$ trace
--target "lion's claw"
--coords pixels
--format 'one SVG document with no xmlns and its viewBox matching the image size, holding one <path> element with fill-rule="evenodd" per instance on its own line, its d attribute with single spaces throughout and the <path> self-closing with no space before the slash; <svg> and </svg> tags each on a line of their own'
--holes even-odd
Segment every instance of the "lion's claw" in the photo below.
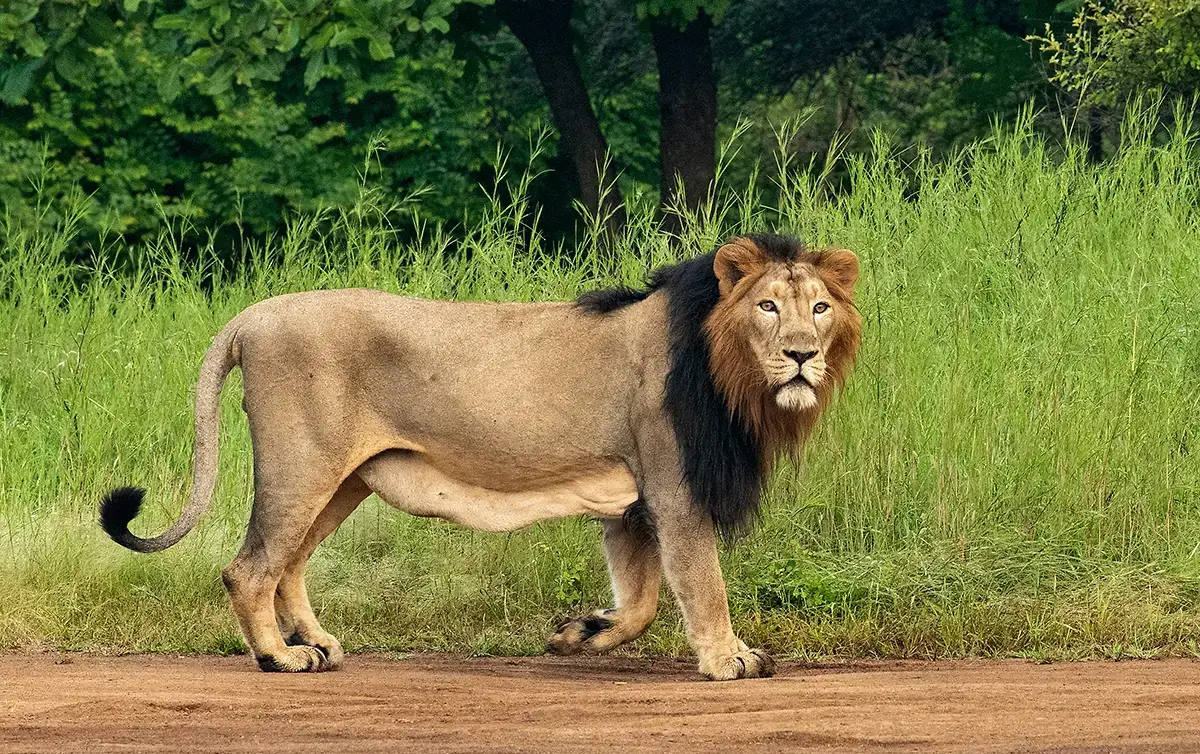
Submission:
<svg viewBox="0 0 1200 754">
<path fill-rule="evenodd" d="M 336 646 L 328 648 L 300 644 L 292 646 L 288 646 L 285 651 L 256 658 L 260 669 L 266 672 L 318 672 L 336 669 L 342 660 L 340 647 Z"/>
<path fill-rule="evenodd" d="M 776 670 L 776 663 L 766 652 L 760 649 L 749 649 L 719 659 L 713 662 L 701 664 L 700 672 L 712 680 L 732 680 L 744 678 L 765 678 L 773 676 Z"/>
</svg>

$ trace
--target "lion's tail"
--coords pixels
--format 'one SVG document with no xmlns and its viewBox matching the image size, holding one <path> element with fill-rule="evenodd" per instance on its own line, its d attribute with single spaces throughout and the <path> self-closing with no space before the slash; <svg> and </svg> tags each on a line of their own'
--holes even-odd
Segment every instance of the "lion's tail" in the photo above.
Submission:
<svg viewBox="0 0 1200 754">
<path fill-rule="evenodd" d="M 135 487 L 121 487 L 108 492 L 100 507 L 100 525 L 115 542 L 131 550 L 147 553 L 161 551 L 179 542 L 193 527 L 210 504 L 218 470 L 218 422 L 221 391 L 227 375 L 239 361 L 235 346 L 236 326 L 231 322 L 218 335 L 204 357 L 197 382 L 195 402 L 195 432 L 193 485 L 189 501 L 174 524 L 160 535 L 149 538 L 138 537 L 129 531 L 129 523 L 139 514 L 145 490 Z"/>
</svg>

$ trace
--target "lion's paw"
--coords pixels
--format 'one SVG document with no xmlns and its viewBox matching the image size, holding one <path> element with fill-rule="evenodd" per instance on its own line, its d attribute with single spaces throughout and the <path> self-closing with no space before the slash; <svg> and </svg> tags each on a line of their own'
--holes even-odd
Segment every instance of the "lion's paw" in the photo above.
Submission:
<svg viewBox="0 0 1200 754">
<path fill-rule="evenodd" d="M 758 649 L 746 649 L 735 654 L 719 658 L 712 662 L 701 662 L 700 672 L 712 680 L 732 680 L 746 678 L 766 678 L 774 675 L 776 668 L 776 663 L 765 651 Z"/>
<path fill-rule="evenodd" d="M 563 622 L 547 642 L 547 651 L 553 654 L 563 656 L 594 650 L 593 641 L 599 634 L 612 628 L 615 622 L 608 617 L 613 611 L 600 611 L 588 616 L 570 618 Z"/>
<path fill-rule="evenodd" d="M 330 669 L 329 660 L 325 653 L 317 647 L 305 645 L 288 646 L 282 652 L 256 657 L 257 662 L 261 670 L 265 672 L 317 672 Z"/>
<path fill-rule="evenodd" d="M 344 660 L 344 653 L 338 639 L 329 633 L 321 632 L 317 636 L 302 635 L 298 632 L 295 632 L 284 641 L 288 646 L 301 646 L 306 645 L 317 649 L 325 656 L 319 671 L 339 669 Z"/>
</svg>

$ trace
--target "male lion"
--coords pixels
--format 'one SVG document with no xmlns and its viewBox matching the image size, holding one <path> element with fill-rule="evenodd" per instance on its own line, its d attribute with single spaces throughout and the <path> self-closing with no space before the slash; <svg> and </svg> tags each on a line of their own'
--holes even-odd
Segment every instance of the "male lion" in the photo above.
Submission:
<svg viewBox="0 0 1200 754">
<path fill-rule="evenodd" d="M 135 487 L 113 490 L 101 504 L 101 525 L 116 542 L 138 552 L 158 551 L 177 543 L 210 503 L 217 470 L 217 424 L 220 390 L 231 368 L 241 366 L 254 455 L 254 501 L 244 546 L 222 576 L 245 637 L 263 671 L 312 671 L 336 668 L 344 658 L 338 640 L 321 628 L 310 605 L 302 573 L 313 550 L 372 492 L 400 510 L 494 532 L 514 529 L 544 518 L 584 514 L 600 518 L 616 607 L 566 621 L 549 640 L 548 649 L 559 654 L 604 651 L 642 635 L 656 614 L 662 572 L 680 604 L 701 673 L 713 680 L 771 676 L 775 662 L 763 651 L 749 648 L 733 634 L 717 551 L 717 531 L 736 532 L 752 521 L 776 454 L 796 450 L 845 378 L 860 343 L 860 319 L 851 301 L 859 264 L 849 250 L 806 251 L 797 241 L 772 234 L 737 237 L 713 253 L 658 271 L 645 291 L 622 289 L 589 293 L 573 303 L 467 303 L 421 300 L 360 289 L 282 295 L 248 307 L 222 330 L 203 359 L 196 394 L 194 484 L 189 503 L 167 532 L 149 539 L 129 533 L 144 493 Z"/>
</svg>

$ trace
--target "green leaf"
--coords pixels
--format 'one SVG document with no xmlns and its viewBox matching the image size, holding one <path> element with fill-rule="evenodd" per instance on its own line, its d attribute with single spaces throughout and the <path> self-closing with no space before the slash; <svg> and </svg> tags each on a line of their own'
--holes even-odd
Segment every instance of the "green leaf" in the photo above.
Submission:
<svg viewBox="0 0 1200 754">
<path fill-rule="evenodd" d="M 425 25 L 426 30 L 429 31 L 435 30 L 445 34 L 450 32 L 450 26 L 447 20 L 443 17 L 437 17 L 426 20 Z"/>
<path fill-rule="evenodd" d="M 219 29 L 224 27 L 231 17 L 231 11 L 227 3 L 220 3 L 212 8 L 210 13 L 213 20 L 213 29 Z"/>
<path fill-rule="evenodd" d="M 277 47 L 278 51 L 289 51 L 295 48 L 299 41 L 300 35 L 300 23 L 296 20 L 290 20 L 284 29 L 280 41 Z"/>
<path fill-rule="evenodd" d="M 337 31 L 330 40 L 328 46 L 331 47 L 337 47 L 344 46 L 354 41 L 359 35 L 357 31 L 350 27 L 339 27 Z"/>
<path fill-rule="evenodd" d="M 182 63 L 177 63 L 168 68 L 160 77 L 157 83 L 158 92 L 163 101 L 169 103 L 178 97 L 182 92 Z"/>
<path fill-rule="evenodd" d="M 138 10 L 141 0 L 124 0 L 123 4 L 124 10 L 128 13 L 134 13 Z"/>
<path fill-rule="evenodd" d="M 88 65 L 88 61 L 81 59 L 79 55 L 74 49 L 69 48 L 56 56 L 54 62 L 56 72 L 68 83 L 78 87 L 83 86 L 89 79 L 93 72 L 92 68 Z"/>
<path fill-rule="evenodd" d="M 172 14 L 162 16 L 156 19 L 153 25 L 156 30 L 169 30 L 186 31 L 190 29 L 193 25 L 191 20 L 182 14 Z"/>
<path fill-rule="evenodd" d="M 380 61 L 394 57 L 394 51 L 389 41 L 385 39 L 374 38 L 369 41 L 369 52 L 372 59 L 376 61 Z"/>
<path fill-rule="evenodd" d="M 245 50 L 249 52 L 252 57 L 257 59 L 267 55 L 268 51 L 262 39 L 256 35 L 246 37 L 244 42 L 245 46 Z"/>
<path fill-rule="evenodd" d="M 43 61 L 39 58 L 26 60 L 14 65 L 0 75 L 0 100 L 8 104 L 14 104 L 23 98 L 28 91 L 32 84 L 34 72 L 39 68 Z"/>
<path fill-rule="evenodd" d="M 324 72 L 325 66 L 325 58 L 323 50 L 310 58 L 306 67 L 304 77 L 304 82 L 307 89 L 311 91 L 320 80 Z"/>
<path fill-rule="evenodd" d="M 216 52 L 212 47 L 206 46 L 197 48 L 189 55 L 184 60 L 188 65 L 198 70 L 206 68 L 209 64 Z"/>
<path fill-rule="evenodd" d="M 229 62 L 220 66 L 208 79 L 203 88 L 206 93 L 211 96 L 216 96 L 224 93 L 231 88 L 233 77 L 236 70 L 235 66 Z"/>
<path fill-rule="evenodd" d="M 406 27 L 409 32 L 415 33 L 421 30 L 421 21 L 416 17 L 410 17 L 406 22 Z"/>
<path fill-rule="evenodd" d="M 337 24 L 325 24 L 315 36 L 310 36 L 307 41 L 304 48 L 304 54 L 324 49 L 337 31 L 338 29 Z"/>
<path fill-rule="evenodd" d="M 25 52 L 29 55 L 36 58 L 40 58 L 45 55 L 47 48 L 46 42 L 35 32 L 31 32 L 22 39 L 22 46 Z"/>
</svg>

